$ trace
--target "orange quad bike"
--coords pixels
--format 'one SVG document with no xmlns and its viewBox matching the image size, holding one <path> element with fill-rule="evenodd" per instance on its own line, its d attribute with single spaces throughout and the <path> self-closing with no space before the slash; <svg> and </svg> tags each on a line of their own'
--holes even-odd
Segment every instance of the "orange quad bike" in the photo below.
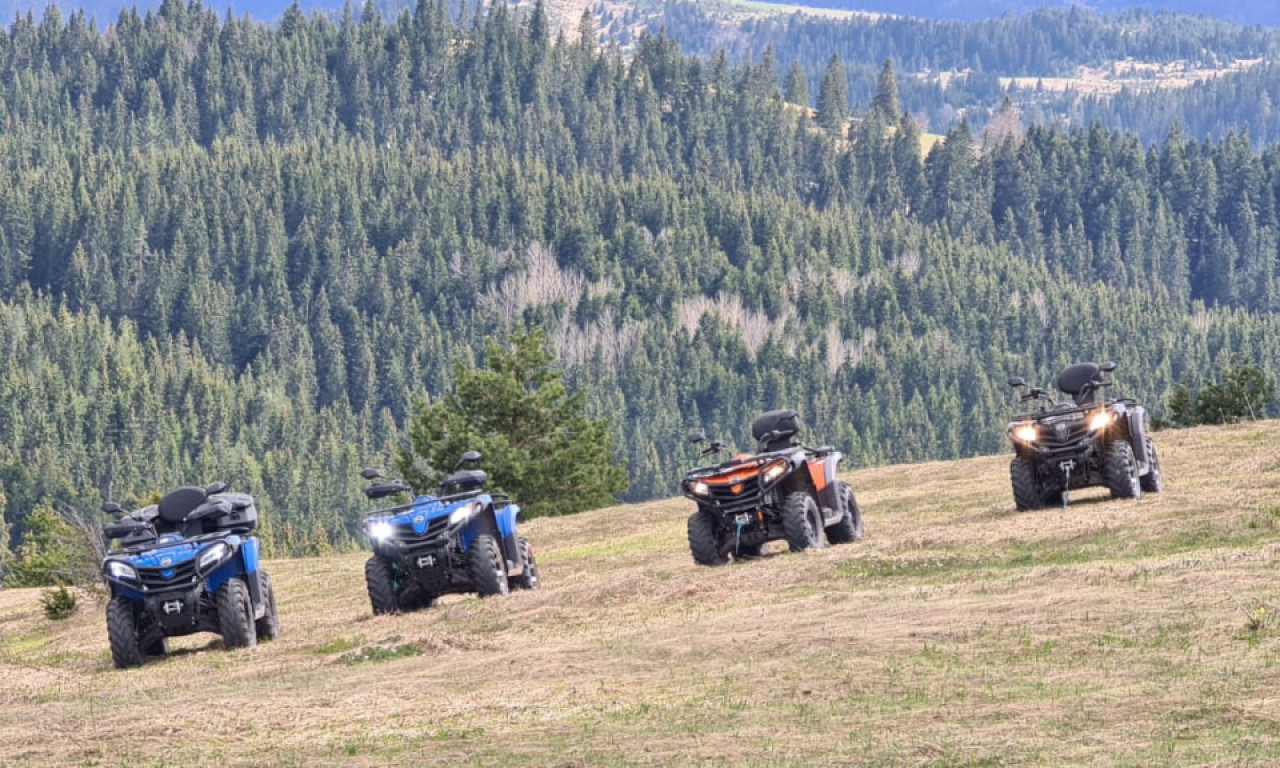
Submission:
<svg viewBox="0 0 1280 768">
<path fill-rule="evenodd" d="M 844 456 L 832 447 L 811 448 L 793 440 L 799 429 L 799 418 L 795 410 L 778 410 L 765 413 L 753 423 L 752 434 L 762 448 L 758 453 L 736 455 L 724 463 L 693 469 L 683 481 L 683 494 L 697 503 L 697 509 L 688 520 L 688 539 L 693 558 L 699 565 L 712 566 L 725 564 L 730 556 L 736 559 L 759 556 L 762 546 L 769 541 L 785 539 L 792 551 L 821 548 L 827 543 L 844 543 L 862 539 L 864 531 L 861 512 L 851 486 L 836 479 L 837 467 Z M 728 447 L 697 432 L 688 437 L 696 445 L 707 443 L 703 456 L 729 451 Z"/>
</svg>

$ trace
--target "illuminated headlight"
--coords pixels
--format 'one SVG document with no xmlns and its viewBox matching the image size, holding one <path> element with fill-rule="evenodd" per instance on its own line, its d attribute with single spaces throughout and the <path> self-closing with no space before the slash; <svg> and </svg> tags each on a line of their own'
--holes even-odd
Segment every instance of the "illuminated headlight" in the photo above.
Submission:
<svg viewBox="0 0 1280 768">
<path fill-rule="evenodd" d="M 368 532 L 371 539 L 381 542 L 392 538 L 394 534 L 394 529 L 392 525 L 385 521 L 377 521 L 369 525 Z"/>
<path fill-rule="evenodd" d="M 704 481 L 695 481 L 690 486 L 690 492 L 695 495 L 700 496 L 707 496 L 709 493 L 709 486 Z"/>
<path fill-rule="evenodd" d="M 219 542 L 204 550 L 199 556 L 197 560 L 197 569 L 202 572 L 209 570 L 219 564 L 231 554 L 231 549 L 229 545 L 224 542 Z"/>
<path fill-rule="evenodd" d="M 1037 429 L 1034 425 L 1026 424 L 1015 428 L 1013 433 L 1015 438 L 1026 443 L 1031 443 L 1035 441 L 1038 435 Z"/>
<path fill-rule="evenodd" d="M 1092 417 L 1089 423 L 1089 429 L 1096 432 L 1104 429 L 1112 423 L 1113 419 L 1113 415 L 1105 411 L 1097 414 Z"/>
<path fill-rule="evenodd" d="M 124 581 L 138 581 L 138 576 L 136 569 L 132 566 L 124 562 L 118 561 L 108 561 L 106 568 L 107 574 L 112 578 Z"/>
<path fill-rule="evenodd" d="M 453 511 L 449 517 L 449 525 L 456 525 L 465 521 L 472 515 L 475 510 L 477 505 L 473 504 L 467 504 Z"/>
<path fill-rule="evenodd" d="M 776 462 L 765 469 L 762 475 L 763 481 L 766 486 L 776 481 L 785 471 L 788 465 L 784 462 Z"/>
</svg>

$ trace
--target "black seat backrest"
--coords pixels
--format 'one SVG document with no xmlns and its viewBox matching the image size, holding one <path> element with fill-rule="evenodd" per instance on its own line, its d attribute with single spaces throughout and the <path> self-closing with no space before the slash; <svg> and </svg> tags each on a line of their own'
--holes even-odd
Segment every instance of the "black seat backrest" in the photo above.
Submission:
<svg viewBox="0 0 1280 768">
<path fill-rule="evenodd" d="M 460 470 L 450 474 L 441 481 L 440 488 L 442 493 L 446 495 L 450 493 L 464 493 L 482 488 L 487 481 L 487 473 L 483 470 Z"/>
<path fill-rule="evenodd" d="M 207 496 L 206 489 L 198 487 L 182 487 L 170 492 L 159 501 L 157 527 L 162 532 L 182 532 L 184 518 L 204 502 Z"/>
<path fill-rule="evenodd" d="M 768 452 L 785 449 L 793 444 L 791 439 L 799 430 L 799 418 L 796 410 L 785 409 L 766 412 L 756 419 L 752 426 L 752 436 L 758 442 L 771 433 L 775 433 L 763 448 L 764 452 Z"/>
<path fill-rule="evenodd" d="M 1057 386 L 1064 394 L 1071 395 L 1076 405 L 1086 405 L 1094 403 L 1097 390 L 1097 386 L 1088 386 L 1092 384 L 1097 384 L 1101 382 L 1101 369 L 1098 364 L 1090 362 L 1071 365 L 1062 371 L 1057 378 Z"/>
</svg>

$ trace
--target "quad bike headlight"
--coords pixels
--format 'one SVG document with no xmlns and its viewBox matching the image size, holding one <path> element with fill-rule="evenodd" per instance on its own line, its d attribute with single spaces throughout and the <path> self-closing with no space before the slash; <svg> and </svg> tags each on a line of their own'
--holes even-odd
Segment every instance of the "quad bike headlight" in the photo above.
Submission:
<svg viewBox="0 0 1280 768">
<path fill-rule="evenodd" d="M 707 496 L 709 493 L 709 486 L 703 481 L 698 480 L 690 484 L 690 492 L 695 495 L 700 496 Z"/>
<path fill-rule="evenodd" d="M 231 552 L 231 548 L 226 542 L 218 542 L 202 551 L 197 560 L 197 571 L 204 572 L 210 570 L 220 564 L 230 556 Z"/>
<path fill-rule="evenodd" d="M 1110 413 L 1105 411 L 1097 414 L 1092 417 L 1089 423 L 1089 430 L 1096 432 L 1102 430 L 1111 424 L 1115 417 Z"/>
<path fill-rule="evenodd" d="M 1032 443 L 1037 439 L 1038 435 L 1037 428 L 1033 425 L 1029 424 L 1025 424 L 1015 428 L 1013 434 L 1016 439 L 1026 443 Z"/>
<path fill-rule="evenodd" d="M 767 485 L 771 484 L 777 480 L 786 470 L 787 466 L 787 462 L 783 461 L 779 461 L 770 465 L 763 471 L 762 476 L 763 483 Z"/>
<path fill-rule="evenodd" d="M 386 541 L 394 536 L 394 529 L 392 525 L 385 521 L 378 521 L 370 524 L 368 528 L 368 533 L 371 539 L 378 542 Z"/>
<path fill-rule="evenodd" d="M 472 503 L 460 507 L 450 514 L 449 519 L 449 525 L 455 525 L 460 524 L 472 516 L 478 509 L 479 505 L 476 503 Z"/>
<path fill-rule="evenodd" d="M 138 581 L 138 574 L 135 568 L 127 563 L 120 561 L 108 561 L 106 564 L 106 573 L 112 578 L 124 581 Z"/>
</svg>

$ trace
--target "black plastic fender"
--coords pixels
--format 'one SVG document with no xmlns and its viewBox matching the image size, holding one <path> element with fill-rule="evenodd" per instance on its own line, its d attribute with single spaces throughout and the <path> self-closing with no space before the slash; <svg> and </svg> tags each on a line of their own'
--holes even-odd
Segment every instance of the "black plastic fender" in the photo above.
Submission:
<svg viewBox="0 0 1280 768">
<path fill-rule="evenodd" d="M 1146 453 L 1146 409 L 1141 406 L 1135 406 L 1126 410 L 1125 414 L 1127 418 L 1128 438 L 1136 460 L 1139 466 L 1139 474 L 1145 474 L 1148 470 L 1149 459 Z"/>
</svg>

